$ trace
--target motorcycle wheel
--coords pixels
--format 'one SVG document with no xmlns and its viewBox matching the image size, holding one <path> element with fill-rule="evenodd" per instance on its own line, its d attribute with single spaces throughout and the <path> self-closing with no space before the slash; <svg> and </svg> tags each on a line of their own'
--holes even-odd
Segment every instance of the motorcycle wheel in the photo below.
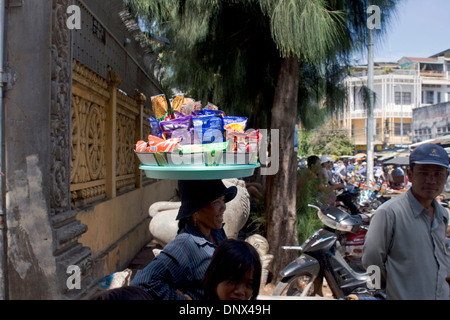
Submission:
<svg viewBox="0 0 450 320">
<path fill-rule="evenodd" d="M 315 280 L 310 273 L 304 272 L 287 279 L 283 279 L 278 283 L 273 292 L 273 295 L 282 296 L 314 296 L 318 294 L 322 295 L 322 277 L 316 277 Z M 309 284 L 310 286 L 307 293 L 302 294 Z"/>
</svg>

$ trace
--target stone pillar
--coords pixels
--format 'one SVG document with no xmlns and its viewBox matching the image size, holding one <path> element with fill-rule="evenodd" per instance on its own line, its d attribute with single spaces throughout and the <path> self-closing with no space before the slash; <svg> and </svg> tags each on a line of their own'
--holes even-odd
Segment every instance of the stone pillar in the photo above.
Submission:
<svg viewBox="0 0 450 320">
<path fill-rule="evenodd" d="M 7 268 L 6 273 L 7 299 L 69 299 L 81 297 L 96 284 L 89 274 L 90 250 L 78 243 L 78 239 L 88 228 L 76 219 L 76 212 L 71 210 L 70 197 L 71 75 L 72 69 L 71 46 L 71 32 L 66 26 L 68 6 L 73 2 L 69 0 L 54 0 L 50 1 L 23 1 L 7 8 L 7 27 L 6 62 L 16 73 L 16 83 L 7 91 L 5 104 L 6 195 L 6 213 L 8 241 L 7 246 Z M 81 285 L 78 289 L 67 287 L 68 271 L 70 266 L 77 266 Z"/>
</svg>

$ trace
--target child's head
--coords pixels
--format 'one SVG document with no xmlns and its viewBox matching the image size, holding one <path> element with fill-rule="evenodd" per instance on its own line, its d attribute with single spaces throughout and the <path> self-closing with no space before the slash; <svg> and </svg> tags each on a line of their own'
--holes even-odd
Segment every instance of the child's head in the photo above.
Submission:
<svg viewBox="0 0 450 320">
<path fill-rule="evenodd" d="M 231 300 L 235 299 L 240 300 L 256 299 L 259 292 L 261 273 L 261 263 L 259 255 L 253 246 L 246 242 L 232 239 L 227 239 L 218 246 L 213 255 L 212 259 L 203 279 L 206 300 Z"/>
</svg>

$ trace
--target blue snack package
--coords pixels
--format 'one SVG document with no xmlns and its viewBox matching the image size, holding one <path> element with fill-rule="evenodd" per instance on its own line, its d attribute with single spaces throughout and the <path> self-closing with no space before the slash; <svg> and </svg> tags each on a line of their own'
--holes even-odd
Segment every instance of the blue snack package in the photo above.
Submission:
<svg viewBox="0 0 450 320">
<path fill-rule="evenodd" d="M 222 117 L 211 115 L 207 116 L 203 116 L 193 117 L 192 121 L 194 129 L 196 141 L 203 144 L 216 142 L 223 142 L 223 131 L 224 133 L 223 125 L 223 121 Z"/>
<path fill-rule="evenodd" d="M 161 137 L 162 135 L 162 131 L 159 125 L 159 121 L 157 120 L 155 116 L 152 116 L 148 118 L 150 125 L 153 137 L 154 136 Z"/>
</svg>

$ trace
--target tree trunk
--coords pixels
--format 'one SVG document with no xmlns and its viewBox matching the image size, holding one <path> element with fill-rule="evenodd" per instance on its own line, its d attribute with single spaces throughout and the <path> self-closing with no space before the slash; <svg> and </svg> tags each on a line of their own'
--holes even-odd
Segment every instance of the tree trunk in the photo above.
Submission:
<svg viewBox="0 0 450 320">
<path fill-rule="evenodd" d="M 299 79 L 299 61 L 295 58 L 285 58 L 280 67 L 271 114 L 271 130 L 279 130 L 279 169 L 277 173 L 266 177 L 266 228 L 270 251 L 274 256 L 272 263 L 272 283 L 276 283 L 279 279 L 281 270 L 299 254 L 295 251 L 280 249 L 284 245 L 298 245 L 296 225 L 296 174 L 297 166 L 296 155 L 294 151 L 294 129 L 297 122 L 297 110 Z M 272 145 L 272 154 L 277 146 Z"/>
</svg>

